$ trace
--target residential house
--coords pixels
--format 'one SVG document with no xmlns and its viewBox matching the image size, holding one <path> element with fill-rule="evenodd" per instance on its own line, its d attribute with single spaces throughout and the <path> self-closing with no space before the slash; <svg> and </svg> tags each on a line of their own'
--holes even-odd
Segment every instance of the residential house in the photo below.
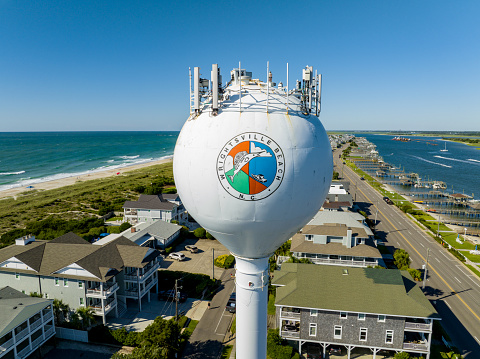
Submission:
<svg viewBox="0 0 480 359">
<path fill-rule="evenodd" d="M 353 197 L 348 191 L 349 186 L 349 182 L 332 181 L 330 188 L 323 205 L 321 209 L 327 211 L 348 211 L 352 209 L 353 203 Z"/>
<path fill-rule="evenodd" d="M 144 222 L 151 223 L 158 220 L 169 222 L 173 220 L 183 223 L 187 218 L 183 205 L 169 194 L 168 197 L 172 197 L 171 201 L 166 199 L 167 195 L 143 195 L 142 193 L 137 201 L 126 201 L 123 207 L 124 209 L 124 221 L 133 224 Z"/>
<path fill-rule="evenodd" d="M 349 212 L 323 211 L 319 211 L 316 215 L 299 233 L 295 234 L 292 238 L 290 251 L 295 258 L 306 258 L 316 264 L 341 265 L 360 267 L 375 266 L 385 266 L 382 256 L 376 245 L 372 232 L 368 226 L 364 223 L 364 217 L 357 213 Z"/>
<path fill-rule="evenodd" d="M 50 241 L 36 240 L 34 236 L 27 236 L 17 239 L 15 244 L 0 250 L 0 282 L 25 293 L 36 292 L 49 299 L 60 299 L 74 309 L 86 306 L 94 309 L 94 314 L 101 317 L 105 324 L 108 315 L 117 316 L 126 310 L 126 300 L 131 299 L 137 301 L 140 308 L 142 298 L 146 297 L 150 301 L 150 291 L 154 288 L 158 290 L 158 278 L 157 273 L 159 252 L 151 248 L 139 246 L 130 240 L 121 236 L 103 245 L 92 245 L 72 232 Z"/>
<path fill-rule="evenodd" d="M 18 291 L 8 286 L 0 288 L 0 358 L 4 359 L 25 358 L 43 345 L 44 343 L 55 335 L 55 327 L 53 317 L 53 313 L 52 300 L 29 296 Z"/>
<path fill-rule="evenodd" d="M 316 265 L 296 263 L 284 263 L 281 269 L 274 272 L 272 283 L 276 288 L 276 317 L 281 337 L 298 343 L 300 353 L 305 344 L 319 347 L 324 356 L 333 345 L 341 348 L 342 354 L 347 354 L 348 359 L 354 354 L 363 354 L 367 351 L 375 359 L 381 350 L 393 353 L 403 351 L 429 359 L 432 337 L 433 321 L 441 318 L 410 276 L 407 271 Z"/>
<path fill-rule="evenodd" d="M 181 226 L 172 223 L 161 221 L 156 221 L 152 223 L 141 222 L 133 226 L 119 234 L 111 234 L 94 243 L 96 245 L 102 245 L 118 237 L 123 236 L 140 246 L 160 249 L 164 249 L 170 245 L 180 236 Z"/>
</svg>

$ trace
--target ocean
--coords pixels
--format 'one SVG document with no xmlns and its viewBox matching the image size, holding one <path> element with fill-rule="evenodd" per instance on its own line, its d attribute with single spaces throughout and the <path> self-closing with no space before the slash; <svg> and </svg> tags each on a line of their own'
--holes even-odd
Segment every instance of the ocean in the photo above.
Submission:
<svg viewBox="0 0 480 359">
<path fill-rule="evenodd" d="M 0 190 L 18 187 L 26 187 L 41 182 L 134 165 L 172 157 L 179 132 L 135 132 L 46 132 L 0 133 Z M 448 152 L 441 152 L 445 142 L 437 138 L 413 136 L 408 136 L 413 140 L 409 142 L 392 141 L 393 136 L 368 134 L 356 134 L 365 137 L 371 142 L 377 145 L 377 149 L 386 162 L 405 169 L 405 171 L 418 173 L 422 178 L 441 181 L 447 184 L 447 192 L 460 192 L 480 198 L 480 151 L 474 147 L 459 143 L 447 142 Z M 403 188 L 404 191 L 411 188 Z"/>
<path fill-rule="evenodd" d="M 424 180 L 441 181 L 445 182 L 447 186 L 446 193 L 463 193 L 470 196 L 473 194 L 476 199 L 480 198 L 480 151 L 475 147 L 460 143 L 441 140 L 440 138 L 416 136 L 402 136 L 410 138 L 411 142 L 392 141 L 393 136 L 370 134 L 354 134 L 358 137 L 364 137 L 369 141 L 375 144 L 379 153 L 387 163 L 403 169 L 408 173 L 418 173 Z M 432 189 L 415 189 L 411 187 L 396 188 L 403 192 L 410 191 L 428 191 Z M 439 151 L 445 148 L 445 141 L 448 152 Z"/>
<path fill-rule="evenodd" d="M 16 187 L 26 187 L 41 182 L 86 174 L 164 159 L 172 157 L 179 132 L 170 132 L 44 132 L 0 133 L 0 191 Z"/>
</svg>

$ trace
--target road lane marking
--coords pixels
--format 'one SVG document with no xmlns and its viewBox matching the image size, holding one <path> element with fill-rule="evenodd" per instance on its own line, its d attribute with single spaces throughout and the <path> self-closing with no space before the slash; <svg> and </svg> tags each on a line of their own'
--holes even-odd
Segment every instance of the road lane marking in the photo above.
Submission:
<svg viewBox="0 0 480 359">
<path fill-rule="evenodd" d="M 430 266 L 430 268 L 445 284 L 450 290 L 452 293 L 456 294 L 458 298 L 471 313 L 480 321 L 480 316 L 475 313 L 470 307 L 463 299 L 460 294 L 455 291 L 449 284 L 438 272 L 433 266 Z M 419 252 L 401 232 L 399 232 L 399 233 L 410 246 L 420 257 L 425 263 L 427 261 L 426 260 Z M 394 229 L 398 231 L 398 230 L 393 224 L 390 220 L 383 212 L 379 210 L 379 212 L 391 225 Z M 372 203 L 370 199 L 362 190 L 358 188 L 358 189 L 365 197 L 368 200 Z M 351 182 L 352 180 L 347 174 L 347 176 Z"/>
<path fill-rule="evenodd" d="M 466 276 L 472 276 L 469 274 L 465 273 L 462 269 L 460 265 L 456 265 L 456 266 L 458 269 L 459 270 Z"/>
<path fill-rule="evenodd" d="M 445 299 L 444 302 L 451 310 L 452 308 L 451 307 Z"/>
<path fill-rule="evenodd" d="M 426 247 L 420 242 L 417 243 L 419 244 L 423 247 Z"/>
<path fill-rule="evenodd" d="M 454 276 L 455 280 L 456 279 L 460 284 L 461 282 L 458 278 Z"/>
<path fill-rule="evenodd" d="M 438 262 L 441 263 L 439 259 L 435 257 L 434 259 Z"/>
<path fill-rule="evenodd" d="M 474 335 L 475 340 L 479 343 L 480 343 L 480 340 L 475 336 Z"/>
<path fill-rule="evenodd" d="M 445 254 L 442 250 L 439 250 L 439 253 L 443 255 L 446 259 L 450 261 L 454 261 L 454 259 L 452 259 Z"/>
</svg>

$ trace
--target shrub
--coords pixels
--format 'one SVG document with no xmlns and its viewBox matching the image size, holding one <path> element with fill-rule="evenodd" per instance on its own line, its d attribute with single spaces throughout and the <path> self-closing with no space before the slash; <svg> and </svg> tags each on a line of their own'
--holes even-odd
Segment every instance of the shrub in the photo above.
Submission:
<svg viewBox="0 0 480 359">
<path fill-rule="evenodd" d="M 409 257 L 409 255 L 405 250 L 401 249 L 397 249 L 394 253 L 394 264 L 396 265 L 398 269 L 408 269 L 410 265 L 411 261 Z"/>
<path fill-rule="evenodd" d="M 119 228 L 120 228 L 120 232 L 122 232 L 131 227 L 131 224 L 127 222 L 125 222 L 121 224 Z"/>
<path fill-rule="evenodd" d="M 214 262 L 215 266 L 222 268 L 228 269 L 229 268 L 232 266 L 235 260 L 234 256 L 225 254 L 226 255 L 222 255 L 216 258 Z"/>
<path fill-rule="evenodd" d="M 205 238 L 206 234 L 206 230 L 204 228 L 200 227 L 200 228 L 195 229 L 193 233 L 194 233 L 195 237 L 200 238 Z"/>
<path fill-rule="evenodd" d="M 206 232 L 206 238 L 211 240 L 215 240 L 215 238 L 208 232 Z"/>
<path fill-rule="evenodd" d="M 421 274 L 420 270 L 412 268 L 409 268 L 408 271 L 409 273 L 415 281 L 421 281 Z"/>
</svg>

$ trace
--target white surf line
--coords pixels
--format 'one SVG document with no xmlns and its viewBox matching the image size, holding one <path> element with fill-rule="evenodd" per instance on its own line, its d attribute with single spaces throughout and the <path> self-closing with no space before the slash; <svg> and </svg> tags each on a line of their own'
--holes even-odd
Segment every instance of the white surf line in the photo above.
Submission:
<svg viewBox="0 0 480 359">
<path fill-rule="evenodd" d="M 433 157 L 437 158 L 458 162 L 467 163 L 472 164 L 470 160 L 464 160 L 452 158 L 446 157 L 436 155 Z M 476 162 L 480 162 L 480 161 L 473 161 Z M 472 163 L 475 164 L 477 163 Z"/>
<path fill-rule="evenodd" d="M 468 159 L 468 161 L 479 162 L 480 164 L 480 160 L 472 159 Z"/>
<path fill-rule="evenodd" d="M 452 166 L 446 165 L 444 164 L 431 161 L 425 159 L 417 156 L 411 155 L 410 156 L 426 162 L 429 163 L 434 164 L 448 168 L 452 168 Z"/>
</svg>

